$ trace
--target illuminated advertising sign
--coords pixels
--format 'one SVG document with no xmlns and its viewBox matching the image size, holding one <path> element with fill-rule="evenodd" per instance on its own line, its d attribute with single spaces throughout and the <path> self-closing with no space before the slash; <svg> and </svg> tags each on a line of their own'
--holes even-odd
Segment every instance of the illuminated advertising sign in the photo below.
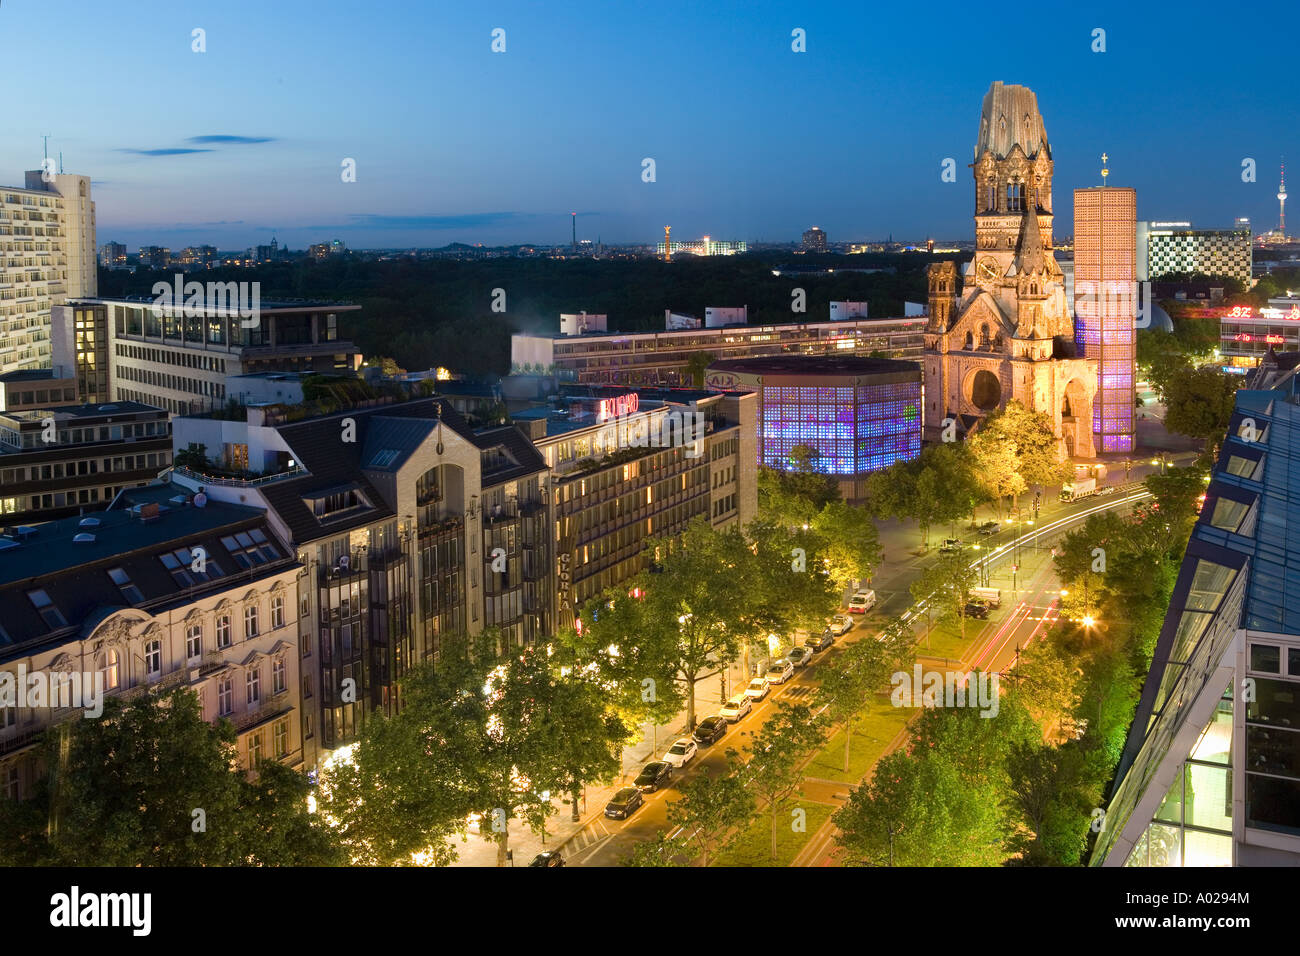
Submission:
<svg viewBox="0 0 1300 956">
<path fill-rule="evenodd" d="M 1257 316 L 1249 306 L 1236 306 L 1223 313 L 1221 317 L 1226 318 L 1284 320 L 1293 320 L 1300 321 L 1300 306 L 1293 306 L 1289 309 L 1282 309 L 1271 307 L 1260 308 Z"/>
<path fill-rule="evenodd" d="M 636 412 L 639 407 L 639 397 L 635 392 L 599 400 L 597 420 L 602 422 L 614 418 L 624 417 Z"/>
<path fill-rule="evenodd" d="M 1286 340 L 1284 336 L 1275 334 L 1260 335 L 1256 335 L 1249 333 L 1237 333 L 1232 336 L 1233 341 L 1244 342 L 1264 342 L 1268 344 L 1285 344 Z"/>
</svg>

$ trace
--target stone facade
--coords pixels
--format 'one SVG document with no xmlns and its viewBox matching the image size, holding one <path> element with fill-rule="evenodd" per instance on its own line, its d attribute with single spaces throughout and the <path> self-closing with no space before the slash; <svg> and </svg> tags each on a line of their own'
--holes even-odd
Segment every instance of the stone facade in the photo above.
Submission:
<svg viewBox="0 0 1300 956">
<path fill-rule="evenodd" d="M 1052 417 L 1062 456 L 1093 458 L 1092 405 L 1097 387 L 1097 363 L 1077 350 L 1072 313 L 1066 298 L 1063 273 L 1052 254 L 1052 159 L 1043 122 L 1032 90 L 995 82 L 985 96 L 974 158 L 976 255 L 959 270 L 956 262 L 937 263 L 929 267 L 929 320 L 924 349 L 926 439 L 942 440 L 945 419 L 954 419 L 959 434 L 977 427 L 979 419 L 1013 399 Z"/>
</svg>

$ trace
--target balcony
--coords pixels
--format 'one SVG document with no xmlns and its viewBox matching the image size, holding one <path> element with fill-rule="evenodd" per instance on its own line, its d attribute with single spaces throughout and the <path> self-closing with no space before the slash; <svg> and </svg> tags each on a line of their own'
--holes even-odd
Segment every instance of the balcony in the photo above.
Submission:
<svg viewBox="0 0 1300 956">
<path fill-rule="evenodd" d="M 285 691 L 267 697 L 258 703 L 251 705 L 249 709 L 240 714 L 226 717 L 233 725 L 237 733 L 279 716 L 292 710 L 289 694 Z"/>
<path fill-rule="evenodd" d="M 250 474 L 244 475 L 200 472 L 184 466 L 173 467 L 173 474 L 204 485 L 246 488 L 257 487 L 308 473 L 301 465 L 296 465 L 280 473 L 256 475 Z"/>
</svg>

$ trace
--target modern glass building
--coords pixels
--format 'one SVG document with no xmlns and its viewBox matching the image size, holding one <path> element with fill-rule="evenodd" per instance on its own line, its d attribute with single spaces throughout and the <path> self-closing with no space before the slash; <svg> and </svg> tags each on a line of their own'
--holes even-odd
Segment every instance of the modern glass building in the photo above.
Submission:
<svg viewBox="0 0 1300 956">
<path fill-rule="evenodd" d="M 769 467 L 789 468 L 794 447 L 805 445 L 817 450 L 819 469 L 841 480 L 841 491 L 849 501 L 863 498 L 865 476 L 899 461 L 912 459 L 920 454 L 922 423 L 922 376 L 919 362 L 851 357 L 794 356 L 725 360 L 711 364 L 706 374 L 706 384 L 712 388 L 753 391 L 759 394 L 758 462 Z"/>
<path fill-rule="evenodd" d="M 1119 767 L 1092 860 L 1093 865 L 1170 866 L 1300 865 L 1300 407 L 1294 370 L 1269 390 L 1240 390 L 1229 431 L 1179 573 L 1170 606 Z"/>
</svg>

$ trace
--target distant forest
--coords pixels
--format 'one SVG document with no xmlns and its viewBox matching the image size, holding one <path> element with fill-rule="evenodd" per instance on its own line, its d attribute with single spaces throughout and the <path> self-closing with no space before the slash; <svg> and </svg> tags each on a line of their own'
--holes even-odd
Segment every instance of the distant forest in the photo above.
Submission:
<svg viewBox="0 0 1300 956">
<path fill-rule="evenodd" d="M 560 312 L 608 313 L 611 331 L 663 330 L 665 308 L 702 317 L 706 306 L 749 306 L 749 324 L 828 320 L 830 300 L 868 301 L 871 318 L 902 315 L 904 301 L 925 302 L 927 263 L 962 256 L 915 253 L 840 255 L 796 255 L 789 253 L 753 253 L 733 257 L 683 257 L 670 263 L 654 260 L 527 259 L 362 261 L 353 256 L 272 264 L 253 269 L 218 269 L 186 276 L 199 281 L 261 281 L 261 300 L 291 298 L 347 301 L 362 306 L 362 312 L 340 317 L 341 333 L 355 343 L 367 358 L 390 357 L 408 371 L 444 366 L 470 374 L 504 375 L 509 372 L 511 332 L 558 332 Z M 111 271 L 99 269 L 99 294 L 151 296 L 154 282 L 172 281 L 172 271 Z M 868 274 L 842 272 L 831 275 L 773 276 L 772 269 L 788 267 L 883 268 L 893 271 Z M 791 311 L 793 289 L 805 289 L 807 310 L 800 316 Z M 492 312 L 493 289 L 505 289 L 505 313 Z"/>
</svg>

